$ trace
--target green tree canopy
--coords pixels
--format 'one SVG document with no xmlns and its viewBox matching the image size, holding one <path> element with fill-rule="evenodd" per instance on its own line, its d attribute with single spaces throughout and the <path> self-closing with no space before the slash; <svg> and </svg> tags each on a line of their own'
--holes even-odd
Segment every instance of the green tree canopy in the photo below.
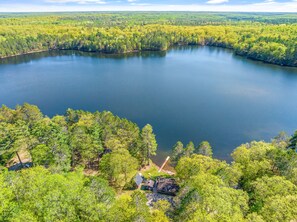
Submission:
<svg viewBox="0 0 297 222">
<path fill-rule="evenodd" d="M 209 156 L 211 157 L 213 154 L 212 148 L 209 143 L 210 142 L 204 141 L 200 143 L 197 149 L 197 153 L 202 155 Z"/>
<path fill-rule="evenodd" d="M 181 157 L 183 156 L 184 152 L 184 147 L 182 143 L 183 142 L 178 141 L 173 147 L 172 155 L 171 159 L 171 163 L 175 166 Z"/>
<path fill-rule="evenodd" d="M 151 125 L 147 124 L 148 125 L 144 126 L 141 132 L 142 146 L 142 156 L 144 157 L 143 164 L 144 164 L 146 160 L 149 165 L 150 156 L 156 155 L 157 145 L 156 139 L 154 134 L 153 133 L 153 129 Z"/>
<path fill-rule="evenodd" d="M 128 151 L 124 149 L 121 149 L 116 151 L 109 154 L 104 155 L 100 162 L 100 169 L 102 173 L 110 182 L 115 184 L 116 186 L 123 187 L 128 181 L 130 179 L 134 176 L 138 167 L 138 162 L 135 158 L 130 155 Z"/>
</svg>

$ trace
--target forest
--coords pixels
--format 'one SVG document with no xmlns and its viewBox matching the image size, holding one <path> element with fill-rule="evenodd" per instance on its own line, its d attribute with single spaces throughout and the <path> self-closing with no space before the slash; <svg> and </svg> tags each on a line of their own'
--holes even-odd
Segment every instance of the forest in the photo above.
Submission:
<svg viewBox="0 0 297 222">
<path fill-rule="evenodd" d="M 142 51 L 166 50 L 177 45 L 191 45 L 214 46 L 232 49 L 235 54 L 270 63 L 289 66 L 297 66 L 297 14 L 247 13 L 220 13 L 162 12 L 136 12 L 90 13 L 12 13 L 0 14 L 0 58 L 36 52 L 52 50 L 77 50 L 87 52 L 110 53 L 126 53 Z"/>
<path fill-rule="evenodd" d="M 289 222 L 296 221 L 297 214 L 297 131 L 291 137 L 282 132 L 269 142 L 255 141 L 237 147 L 231 155 L 233 159 L 231 163 L 213 158 L 211 145 L 206 141 L 196 144 L 189 142 L 185 147 L 180 140 L 173 146 L 170 164 L 174 169 L 174 177 L 181 187 L 178 193 L 173 199 L 174 205 L 162 199 L 156 202 L 151 207 L 147 205 L 146 192 L 131 188 L 130 184 L 138 170 L 154 164 L 150 160 L 157 152 L 157 142 L 151 125 L 147 124 L 141 129 L 131 121 L 117 117 L 110 112 L 90 112 L 68 109 L 64 115 L 58 115 L 50 118 L 42 114 L 37 106 L 26 104 L 11 109 L 3 105 L 0 110 L 0 221 L 115 221 L 119 222 L 123 221 L 209 221 L 276 222 L 280 221 Z M 23 165 L 22 170 L 11 170 L 11 166 L 17 163 Z M 29 160 L 31 166 L 26 165 Z"/>
</svg>

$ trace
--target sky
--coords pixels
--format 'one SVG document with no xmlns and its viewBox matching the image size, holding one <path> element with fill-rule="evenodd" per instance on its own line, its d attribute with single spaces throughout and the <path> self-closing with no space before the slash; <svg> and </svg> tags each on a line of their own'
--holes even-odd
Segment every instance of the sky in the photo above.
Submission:
<svg viewBox="0 0 297 222">
<path fill-rule="evenodd" d="M 0 12 L 44 12 L 67 11 L 225 11 L 254 12 L 297 12 L 297 0 L 0 0 Z"/>
</svg>

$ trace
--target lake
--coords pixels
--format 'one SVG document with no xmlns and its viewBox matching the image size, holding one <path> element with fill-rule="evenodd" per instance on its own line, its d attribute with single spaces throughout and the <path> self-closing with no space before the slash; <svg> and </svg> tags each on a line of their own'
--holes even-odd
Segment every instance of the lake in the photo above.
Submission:
<svg viewBox="0 0 297 222">
<path fill-rule="evenodd" d="M 181 140 L 185 145 L 192 140 L 197 146 L 200 141 L 206 140 L 210 142 L 214 150 L 214 156 L 220 159 L 230 160 L 230 152 L 239 145 L 254 140 L 269 140 L 283 130 L 292 135 L 297 128 L 297 68 L 283 67 L 261 63 L 236 56 L 230 51 L 225 49 L 209 47 L 180 47 L 172 49 L 167 52 L 147 52 L 124 55 L 105 55 L 68 51 L 38 53 L 0 60 L 0 104 L 4 104 L 12 108 L 17 104 L 27 103 L 38 105 L 42 112 L 49 116 L 57 114 L 64 114 L 67 108 L 80 109 L 91 111 L 98 111 L 108 110 L 119 116 L 124 117 L 136 123 L 142 128 L 147 122 L 153 126 L 159 146 L 159 154 L 156 161 L 160 162 L 171 150 L 176 141 Z"/>
</svg>

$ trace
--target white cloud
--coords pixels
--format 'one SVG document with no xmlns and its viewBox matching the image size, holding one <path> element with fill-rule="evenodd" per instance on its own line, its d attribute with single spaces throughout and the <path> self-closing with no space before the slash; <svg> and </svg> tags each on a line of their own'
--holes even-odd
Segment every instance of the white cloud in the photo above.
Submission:
<svg viewBox="0 0 297 222">
<path fill-rule="evenodd" d="M 133 2 L 136 2 L 138 0 L 126 0 L 131 3 Z"/>
<path fill-rule="evenodd" d="M 46 0 L 46 2 L 53 3 L 71 3 L 86 4 L 105 4 L 107 3 L 103 0 Z"/>
<path fill-rule="evenodd" d="M 129 5 L 134 6 L 152 6 L 152 4 L 146 3 L 132 3 Z"/>
<path fill-rule="evenodd" d="M 220 4 L 229 2 L 229 0 L 209 0 L 205 3 L 210 4 Z"/>
<path fill-rule="evenodd" d="M 201 5 L 197 4 L 191 5 L 176 5 L 148 4 L 143 5 L 132 3 L 129 5 L 123 5 L 121 6 L 105 4 L 101 3 L 96 6 L 87 4 L 81 2 L 95 2 L 95 0 L 71 0 L 71 1 L 80 2 L 81 5 L 57 5 L 57 4 L 42 6 L 43 5 L 21 4 L 7 4 L 1 3 L 1 0 L 0 1 L 0 12 L 48 12 L 71 11 L 208 11 L 221 12 L 225 11 L 230 12 L 292 12 L 297 13 L 297 0 L 284 2 L 268 2 L 256 3 L 250 3 L 242 5 L 213 4 Z M 63 2 L 67 1 L 70 2 L 70 0 L 49 0 L 52 1 L 59 2 Z M 102 1 L 96 1 L 99 2 L 104 2 Z"/>
</svg>

